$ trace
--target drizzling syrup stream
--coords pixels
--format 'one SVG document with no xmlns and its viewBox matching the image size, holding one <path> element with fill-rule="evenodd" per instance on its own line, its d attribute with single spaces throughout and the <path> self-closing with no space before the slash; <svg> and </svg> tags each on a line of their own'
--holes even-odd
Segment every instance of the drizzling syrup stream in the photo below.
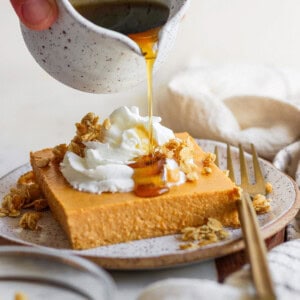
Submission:
<svg viewBox="0 0 300 300">
<path fill-rule="evenodd" d="M 163 178 L 164 167 L 165 159 L 153 156 L 155 148 L 153 134 L 153 68 L 157 55 L 157 45 L 159 32 L 162 27 L 158 27 L 147 31 L 128 35 L 132 39 L 138 44 L 144 56 L 146 63 L 147 74 L 148 102 L 149 130 L 149 154 L 139 158 L 137 162 L 131 165 L 135 170 L 134 176 L 133 177 L 135 181 L 135 194 L 142 197 L 152 197 L 157 196 L 169 191 Z"/>
<path fill-rule="evenodd" d="M 158 40 L 158 35 L 161 28 L 157 26 L 157 28 L 152 29 L 145 32 L 130 34 L 129 37 L 135 41 L 139 46 L 144 56 L 146 62 L 147 76 L 148 111 L 149 121 L 149 154 L 152 154 L 154 150 L 153 127 L 153 67 L 157 56 L 157 52 L 156 47 Z"/>
</svg>

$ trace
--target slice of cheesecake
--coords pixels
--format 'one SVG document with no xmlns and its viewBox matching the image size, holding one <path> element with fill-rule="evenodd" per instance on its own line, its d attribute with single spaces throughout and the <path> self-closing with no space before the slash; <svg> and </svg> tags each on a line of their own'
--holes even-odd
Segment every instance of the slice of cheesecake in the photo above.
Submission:
<svg viewBox="0 0 300 300">
<path fill-rule="evenodd" d="M 104 193 L 100 195 L 77 191 L 71 187 L 60 172 L 59 164 L 53 160 L 52 148 L 31 153 L 31 163 L 35 176 L 47 199 L 51 210 L 54 216 L 61 225 L 70 240 L 73 249 L 86 249 L 94 247 L 177 233 L 186 226 L 198 226 L 204 224 L 209 217 L 218 219 L 225 226 L 238 227 L 239 223 L 235 202 L 239 195 L 239 189 L 215 164 L 211 165 L 211 174 L 200 174 L 198 180 L 194 182 L 188 182 L 181 185 L 172 187 L 168 193 L 156 197 L 144 198 L 136 196 L 133 192 L 127 193 Z M 193 139 L 194 159 L 200 170 L 204 167 L 202 162 L 206 154 Z M 40 163 L 41 159 L 52 160 L 45 168 Z M 185 133 L 175 135 L 182 139 L 187 139 L 189 135 Z"/>
</svg>

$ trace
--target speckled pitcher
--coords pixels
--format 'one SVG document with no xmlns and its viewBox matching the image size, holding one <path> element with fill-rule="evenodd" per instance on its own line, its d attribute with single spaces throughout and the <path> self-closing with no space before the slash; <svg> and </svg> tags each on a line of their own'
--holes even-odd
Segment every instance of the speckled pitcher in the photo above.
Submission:
<svg viewBox="0 0 300 300">
<path fill-rule="evenodd" d="M 137 44 L 125 35 L 96 25 L 83 17 L 77 12 L 68 0 L 57 0 L 59 11 L 59 18 L 48 30 L 40 31 L 33 31 L 21 25 L 22 32 L 26 45 L 33 56 L 43 69 L 56 79 L 65 84 L 76 89 L 93 93 L 109 93 L 122 91 L 134 86 L 146 79 L 145 61 Z M 156 0 L 157 2 L 166 4 L 170 9 L 170 15 L 168 21 L 163 27 L 160 33 L 158 47 L 158 56 L 155 66 L 155 70 L 159 68 L 174 43 L 175 38 L 180 21 L 184 14 L 188 5 L 189 0 Z"/>
</svg>

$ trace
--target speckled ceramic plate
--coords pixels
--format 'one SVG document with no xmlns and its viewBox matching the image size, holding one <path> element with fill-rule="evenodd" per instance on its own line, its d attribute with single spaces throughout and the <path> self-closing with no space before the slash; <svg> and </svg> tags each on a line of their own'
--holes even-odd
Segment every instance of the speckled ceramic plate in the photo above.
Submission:
<svg viewBox="0 0 300 300">
<path fill-rule="evenodd" d="M 25 299 L 36 300 L 44 299 L 51 300 L 61 299 L 66 300 L 110 300 L 114 299 L 115 291 L 115 285 L 109 275 L 97 266 L 84 259 L 75 256 L 65 255 L 56 251 L 46 251 L 46 249 L 30 249 L 29 247 L 9 246 L 0 248 L 0 291 L 1 299 L 21 299 L 14 296 L 18 293 L 23 294 Z"/>
<path fill-rule="evenodd" d="M 95 262 L 108 269 L 147 269 L 172 266 L 200 261 L 224 255 L 235 252 L 243 248 L 243 244 L 240 229 L 231 230 L 231 235 L 228 240 L 213 244 L 194 250 L 179 250 L 179 246 L 180 242 L 177 235 L 172 235 L 156 238 L 147 239 L 86 250 L 72 250 L 64 233 L 57 222 L 53 218 L 50 212 L 46 212 L 40 222 L 42 230 L 34 232 L 20 229 L 18 226 L 18 219 L 10 218 L 0 218 L 0 236 L 5 239 L 19 244 L 60 249 L 61 252 L 76 254 L 87 258 Z M 295 215 L 300 207 L 300 201 L 297 189 L 294 181 L 279 171 L 271 164 L 261 159 L 260 161 L 266 180 L 272 183 L 273 187 L 273 191 L 270 195 L 271 200 L 272 212 L 259 216 L 259 222 L 262 229 L 262 233 L 264 238 L 270 237 L 282 229 Z M 26 164 L 4 176 L 0 181 L 0 200 L 4 196 L 15 183 L 19 176 L 30 169 L 30 165 Z M 204 150 L 213 152 L 215 146 L 219 146 L 221 168 L 226 169 L 226 144 L 205 140 L 198 140 Z M 238 163 L 238 153 L 237 149 L 233 148 L 233 158 L 237 175 L 239 170 Z M 250 177 L 253 173 L 251 155 L 246 155 L 246 158 L 249 163 Z"/>
</svg>

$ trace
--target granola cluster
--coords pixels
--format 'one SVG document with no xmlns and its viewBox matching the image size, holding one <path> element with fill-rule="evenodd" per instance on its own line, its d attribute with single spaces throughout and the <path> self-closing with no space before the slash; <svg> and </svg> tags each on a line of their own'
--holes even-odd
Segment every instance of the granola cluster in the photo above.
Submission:
<svg viewBox="0 0 300 300">
<path fill-rule="evenodd" d="M 203 168 L 201 173 L 204 175 L 208 175 L 212 173 L 212 167 L 211 169 L 212 164 L 214 164 L 216 157 L 216 155 L 212 153 L 208 152 L 202 161 L 203 165 Z"/>
<path fill-rule="evenodd" d="M 35 230 L 39 229 L 38 222 L 42 217 L 42 214 L 39 212 L 27 212 L 23 214 L 19 222 L 19 226 L 24 229 Z"/>
<path fill-rule="evenodd" d="M 271 209 L 270 201 L 272 200 L 263 195 L 262 194 L 258 194 L 254 196 L 252 202 L 254 208 L 257 214 L 263 214 L 269 212 Z"/>
<path fill-rule="evenodd" d="M 197 170 L 198 169 L 197 165 L 193 162 L 194 150 L 193 144 L 189 138 L 185 141 L 178 139 L 173 139 L 159 148 L 158 147 L 158 151 L 163 154 L 168 158 L 174 159 L 179 165 L 180 169 L 185 173 L 188 181 L 196 181 L 199 177 Z"/>
<path fill-rule="evenodd" d="M 187 227 L 182 230 L 181 240 L 186 242 L 188 242 L 180 245 L 180 249 L 184 250 L 185 249 L 196 249 L 203 246 L 223 240 L 229 237 L 229 232 L 225 230 L 221 222 L 216 219 L 212 218 L 208 218 L 207 223 L 201 226 L 197 227 Z"/>
<path fill-rule="evenodd" d="M 72 140 L 68 147 L 68 150 L 73 152 L 82 157 L 84 156 L 84 142 L 93 141 L 99 141 L 101 140 L 102 132 L 102 126 L 99 122 L 99 117 L 93 113 L 90 112 L 82 118 L 81 122 L 76 124 L 77 131 L 75 136 Z M 106 120 L 105 124 L 106 128 L 108 126 L 107 122 Z"/>
<path fill-rule="evenodd" d="M 36 210 L 31 214 L 40 214 L 36 212 L 38 212 L 48 208 L 48 204 L 41 191 L 35 179 L 34 175 L 32 171 L 31 171 L 24 174 L 18 179 L 17 186 L 11 189 L 9 193 L 5 195 L 1 204 L 0 213 L 0 217 L 19 217 L 21 214 L 21 210 L 29 208 Z M 34 227 L 31 225 L 25 226 L 24 224 L 28 221 L 27 217 L 23 218 L 22 216 L 20 223 L 20 227 L 32 229 Z"/>
<path fill-rule="evenodd" d="M 54 157 L 54 161 L 58 163 L 62 161 L 66 152 L 69 151 L 73 152 L 79 156 L 84 157 L 84 151 L 85 147 L 84 142 L 93 141 L 102 141 L 103 135 L 103 131 L 109 129 L 111 125 L 110 120 L 108 118 L 104 120 L 103 124 L 99 124 L 99 116 L 91 112 L 89 112 L 84 116 L 80 122 L 75 124 L 76 128 L 76 134 L 69 144 L 61 144 L 53 148 L 52 153 L 53 151 Z"/>
<path fill-rule="evenodd" d="M 272 199 L 268 197 L 268 198 L 264 195 L 260 194 L 256 194 L 252 199 L 252 203 L 255 210 L 257 214 L 263 214 L 268 212 L 271 210 L 271 206 L 270 203 Z M 268 182 L 265 184 L 266 194 L 270 194 L 273 190 L 272 184 Z"/>
</svg>

